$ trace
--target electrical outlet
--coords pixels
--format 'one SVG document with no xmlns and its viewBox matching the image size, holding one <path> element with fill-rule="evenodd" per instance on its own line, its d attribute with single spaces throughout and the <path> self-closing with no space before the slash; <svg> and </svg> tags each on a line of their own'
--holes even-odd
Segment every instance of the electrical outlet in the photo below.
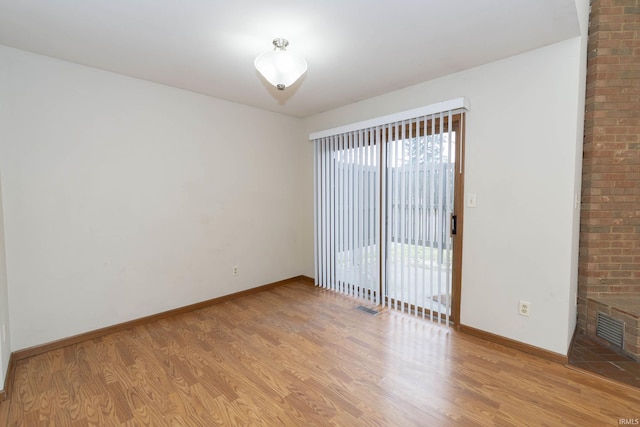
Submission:
<svg viewBox="0 0 640 427">
<path fill-rule="evenodd" d="M 531 305 L 530 303 L 526 301 L 520 300 L 519 303 L 519 307 L 518 314 L 520 315 L 529 317 L 530 315 Z"/>
<path fill-rule="evenodd" d="M 239 274 L 239 267 L 237 266 L 233 266 L 232 268 L 232 272 L 233 276 L 238 276 Z"/>
</svg>

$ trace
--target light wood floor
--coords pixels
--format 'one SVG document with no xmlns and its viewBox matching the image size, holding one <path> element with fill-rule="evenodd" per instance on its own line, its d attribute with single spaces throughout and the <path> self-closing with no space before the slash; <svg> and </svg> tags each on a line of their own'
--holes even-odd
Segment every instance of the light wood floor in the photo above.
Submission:
<svg viewBox="0 0 640 427">
<path fill-rule="evenodd" d="M 374 316 L 355 309 L 360 302 L 300 283 L 293 283 L 270 290 L 39 355 L 17 363 L 10 401 L 3 402 L 0 413 L 9 426 L 163 425 L 190 426 L 324 426 L 573 425 L 582 426 L 619 425 L 619 419 L 640 418 L 640 391 L 565 368 L 561 365 L 483 341 L 440 325 L 388 310 Z"/>
</svg>

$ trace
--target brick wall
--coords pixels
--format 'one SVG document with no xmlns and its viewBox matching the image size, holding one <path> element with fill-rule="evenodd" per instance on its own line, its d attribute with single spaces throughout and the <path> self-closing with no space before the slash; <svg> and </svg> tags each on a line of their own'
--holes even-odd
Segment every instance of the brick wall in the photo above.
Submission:
<svg viewBox="0 0 640 427">
<path fill-rule="evenodd" d="M 608 294 L 640 294 L 640 0 L 592 0 L 588 52 L 586 106 L 583 163 L 578 302 L 578 329 L 584 333 L 586 327 L 586 302 L 589 297 Z"/>
</svg>

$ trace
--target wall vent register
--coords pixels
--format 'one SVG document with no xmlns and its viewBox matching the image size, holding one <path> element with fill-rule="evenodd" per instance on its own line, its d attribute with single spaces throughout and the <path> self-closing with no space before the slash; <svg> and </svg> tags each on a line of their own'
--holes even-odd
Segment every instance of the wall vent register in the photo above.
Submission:
<svg viewBox="0 0 640 427">
<path fill-rule="evenodd" d="M 596 335 L 617 346 L 623 349 L 624 339 L 624 322 L 615 319 L 601 312 L 597 312 L 597 316 Z"/>
</svg>

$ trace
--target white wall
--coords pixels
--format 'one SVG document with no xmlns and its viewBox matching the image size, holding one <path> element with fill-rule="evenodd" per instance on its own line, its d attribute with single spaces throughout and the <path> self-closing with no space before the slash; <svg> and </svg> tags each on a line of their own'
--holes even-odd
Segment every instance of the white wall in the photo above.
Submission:
<svg viewBox="0 0 640 427">
<path fill-rule="evenodd" d="M 575 82 L 578 86 L 578 98 L 576 132 L 578 141 L 574 158 L 575 169 L 574 182 L 574 193 L 579 206 L 581 198 L 582 174 L 585 106 L 586 98 L 586 79 L 587 51 L 590 7 L 587 0 L 575 0 L 581 32 L 585 36 L 581 38 L 580 55 L 580 72 Z M 580 230 L 580 213 L 578 212 L 573 218 L 572 228 L 573 232 L 571 249 L 573 254 L 572 259 L 569 296 L 569 302 L 568 323 L 570 327 L 567 331 L 567 340 L 571 343 L 577 322 L 578 273 Z"/>
<path fill-rule="evenodd" d="M 2 201 L 2 183 L 0 177 L 0 329 L 4 324 L 5 334 L 0 330 L 0 390 L 4 389 L 4 383 L 11 352 L 11 344 L 9 330 L 9 316 L 8 293 L 6 269 L 5 256 L 4 227 L 4 223 Z"/>
<path fill-rule="evenodd" d="M 469 99 L 471 107 L 467 122 L 465 192 L 477 194 L 477 208 L 465 209 L 461 317 L 462 324 L 565 355 L 575 324 L 575 289 L 577 261 L 577 222 L 580 210 L 574 207 L 574 194 L 580 186 L 577 161 L 582 145 L 582 118 L 584 90 L 584 68 L 581 37 L 570 40 L 310 117 L 305 122 L 307 132 L 313 132 L 463 96 Z M 307 173 L 306 228 L 312 232 L 312 174 Z M 531 317 L 517 315 L 518 300 L 531 302 Z M 304 264 L 305 274 L 313 275 L 313 254 L 310 250 Z M 305 163 L 312 165 L 312 144 L 308 143 Z"/>
<path fill-rule="evenodd" d="M 298 196 L 301 187 L 296 178 L 302 168 L 298 160 L 306 137 L 298 119 L 0 46 L 0 92 L 7 98 L 1 113 L 3 126 L 0 144 L 0 171 L 2 175 L 8 281 L 11 309 L 11 330 L 13 351 L 298 275 L 302 244 L 294 225 L 300 223 Z M 232 277 L 232 265 L 239 265 L 240 276 Z"/>
</svg>

